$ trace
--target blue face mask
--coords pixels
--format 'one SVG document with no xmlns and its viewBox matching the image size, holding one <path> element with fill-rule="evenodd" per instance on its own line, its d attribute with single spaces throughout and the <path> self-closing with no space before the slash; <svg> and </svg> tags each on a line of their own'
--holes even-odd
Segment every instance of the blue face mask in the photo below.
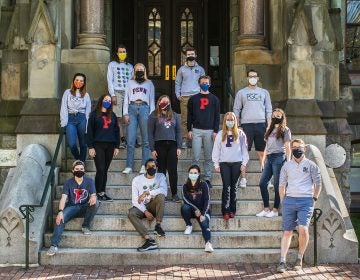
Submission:
<svg viewBox="0 0 360 280">
<path fill-rule="evenodd" d="M 103 101 L 102 104 L 103 107 L 107 109 L 111 107 L 111 102 L 107 101 Z"/>
<path fill-rule="evenodd" d="M 226 126 L 229 128 L 233 128 L 235 124 L 235 122 L 233 121 L 226 120 Z"/>
<path fill-rule="evenodd" d="M 201 91 L 202 90 L 204 91 L 207 92 L 210 86 L 209 84 L 200 84 Z"/>
<path fill-rule="evenodd" d="M 192 174 L 190 172 L 188 176 L 191 181 L 196 181 L 198 179 L 199 175 L 200 174 Z"/>
</svg>

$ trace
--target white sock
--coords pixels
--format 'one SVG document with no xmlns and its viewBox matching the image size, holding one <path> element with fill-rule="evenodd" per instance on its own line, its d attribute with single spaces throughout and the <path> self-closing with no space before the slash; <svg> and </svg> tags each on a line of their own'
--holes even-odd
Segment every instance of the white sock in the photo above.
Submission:
<svg viewBox="0 0 360 280">
<path fill-rule="evenodd" d="M 281 256 L 280 260 L 280 264 L 282 262 L 286 263 L 286 257 Z"/>
<path fill-rule="evenodd" d="M 303 254 L 299 253 L 298 252 L 298 257 L 297 258 L 302 260 L 303 258 Z"/>
</svg>

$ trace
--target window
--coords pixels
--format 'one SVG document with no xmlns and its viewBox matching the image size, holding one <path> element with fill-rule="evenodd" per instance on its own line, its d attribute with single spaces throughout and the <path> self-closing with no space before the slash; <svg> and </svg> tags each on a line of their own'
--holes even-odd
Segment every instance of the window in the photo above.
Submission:
<svg viewBox="0 0 360 280">
<path fill-rule="evenodd" d="M 347 0 L 347 10 L 346 33 L 346 61 L 349 71 L 360 71 L 360 1 L 356 0 Z"/>
</svg>

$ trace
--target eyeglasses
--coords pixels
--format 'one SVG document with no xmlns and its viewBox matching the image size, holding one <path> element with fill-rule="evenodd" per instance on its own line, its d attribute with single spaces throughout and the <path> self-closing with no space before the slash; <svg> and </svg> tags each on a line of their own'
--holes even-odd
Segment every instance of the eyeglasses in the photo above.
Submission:
<svg viewBox="0 0 360 280">
<path fill-rule="evenodd" d="M 252 76 L 248 76 L 248 78 L 258 78 L 257 74 L 256 76 L 250 75 Z"/>
</svg>

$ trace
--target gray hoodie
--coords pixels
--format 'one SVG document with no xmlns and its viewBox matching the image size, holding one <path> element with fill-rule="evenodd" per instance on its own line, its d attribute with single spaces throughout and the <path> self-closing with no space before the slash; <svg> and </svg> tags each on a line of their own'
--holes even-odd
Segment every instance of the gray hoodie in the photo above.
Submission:
<svg viewBox="0 0 360 280">
<path fill-rule="evenodd" d="M 190 67 L 186 64 L 185 64 L 179 68 L 177 74 L 175 82 L 175 93 L 178 99 L 181 96 L 191 96 L 196 94 L 200 92 L 200 88 L 199 86 L 198 79 L 205 74 L 203 67 L 202 67 L 196 63 L 193 67 Z"/>
</svg>

